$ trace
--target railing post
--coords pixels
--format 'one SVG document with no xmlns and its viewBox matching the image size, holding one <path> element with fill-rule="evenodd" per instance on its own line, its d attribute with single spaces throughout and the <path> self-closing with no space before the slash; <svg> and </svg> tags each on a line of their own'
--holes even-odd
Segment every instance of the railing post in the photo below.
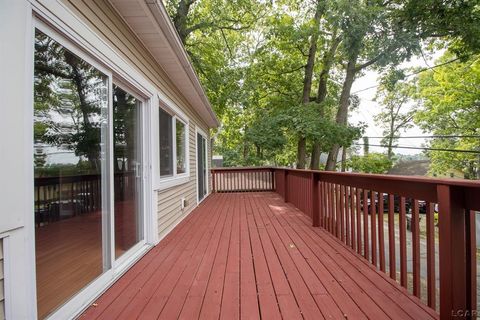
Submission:
<svg viewBox="0 0 480 320">
<path fill-rule="evenodd" d="M 270 170 L 271 174 L 271 183 L 272 191 L 273 191 L 277 192 L 276 187 L 276 170 L 275 168 L 271 168 Z"/>
<path fill-rule="evenodd" d="M 289 197 L 288 196 L 288 169 L 284 169 L 284 201 L 287 202 Z"/>
<path fill-rule="evenodd" d="M 466 273 L 467 279 L 466 281 L 467 285 L 467 308 L 471 310 L 476 310 L 476 316 L 472 314 L 472 318 L 478 317 L 477 302 L 477 266 L 476 231 L 476 212 L 473 210 L 467 210 L 466 225 L 466 255 L 467 259 L 466 264 L 467 269 Z"/>
<path fill-rule="evenodd" d="M 215 170 L 211 169 L 212 181 L 212 192 L 214 192 L 215 194 L 216 190 L 215 177 Z"/>
<path fill-rule="evenodd" d="M 318 227 L 320 226 L 319 205 L 319 186 L 318 188 L 319 177 L 317 173 L 313 172 L 312 173 L 311 181 L 312 185 L 311 187 L 312 193 L 312 197 L 311 195 L 312 203 L 311 207 L 312 209 L 312 223 L 313 227 Z"/>
<path fill-rule="evenodd" d="M 465 212 L 463 205 L 463 196 L 460 188 L 444 185 L 437 185 L 437 195 L 439 203 L 439 264 L 440 286 L 440 319 L 450 319 L 459 315 L 463 318 L 471 318 L 465 317 L 466 313 L 472 313 L 473 310 L 469 309 L 467 283 L 466 247 Z M 471 306 L 475 309 L 477 306 Z"/>
</svg>

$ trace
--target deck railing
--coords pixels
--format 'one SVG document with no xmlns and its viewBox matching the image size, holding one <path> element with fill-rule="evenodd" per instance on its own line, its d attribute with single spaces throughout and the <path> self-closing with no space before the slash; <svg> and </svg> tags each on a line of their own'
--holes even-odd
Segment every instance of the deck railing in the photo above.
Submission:
<svg viewBox="0 0 480 320">
<path fill-rule="evenodd" d="M 289 202 L 311 217 L 313 226 L 325 229 L 395 281 L 421 299 L 431 308 L 439 311 L 442 319 L 460 316 L 464 318 L 475 318 L 477 310 L 476 211 L 480 211 L 480 182 L 462 180 L 329 172 L 280 168 L 246 168 L 218 169 L 212 170 L 214 192 L 260 191 L 273 190 Z"/>
<path fill-rule="evenodd" d="M 275 190 L 274 179 L 274 168 L 267 168 L 259 167 L 257 168 L 215 168 L 211 169 L 212 181 L 212 189 L 216 192 L 246 192 L 273 191 Z"/>
<path fill-rule="evenodd" d="M 34 194 L 35 224 L 38 226 L 60 220 L 60 211 L 65 210 L 71 211 L 72 215 L 101 210 L 102 206 L 101 195 L 102 191 L 101 184 L 101 175 L 97 174 L 82 174 L 82 175 L 38 177 L 34 179 Z M 133 196 L 135 181 L 134 171 L 120 172 L 114 174 L 115 197 L 122 200 L 126 197 Z"/>
</svg>

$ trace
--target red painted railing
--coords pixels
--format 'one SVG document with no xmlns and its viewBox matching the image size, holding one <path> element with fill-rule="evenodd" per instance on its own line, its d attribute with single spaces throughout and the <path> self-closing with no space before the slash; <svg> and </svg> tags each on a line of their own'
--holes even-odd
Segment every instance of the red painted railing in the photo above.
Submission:
<svg viewBox="0 0 480 320">
<path fill-rule="evenodd" d="M 214 192 L 248 192 L 271 191 L 275 191 L 274 178 L 274 169 L 258 167 L 259 168 L 217 168 L 211 169 L 212 181 L 212 188 Z"/>
<path fill-rule="evenodd" d="M 313 226 L 324 228 L 379 269 L 434 309 L 439 310 L 442 320 L 461 315 L 465 318 L 474 318 L 477 310 L 476 230 L 475 211 L 480 211 L 480 182 L 462 180 L 344 173 L 276 168 L 212 169 L 214 192 L 259 191 L 273 190 L 312 218 Z M 260 188 L 255 187 L 260 181 L 267 182 Z M 264 174 L 266 178 L 258 178 L 260 173 Z M 438 214 L 438 229 L 435 218 Z M 247 183 L 233 182 L 247 180 Z"/>
</svg>

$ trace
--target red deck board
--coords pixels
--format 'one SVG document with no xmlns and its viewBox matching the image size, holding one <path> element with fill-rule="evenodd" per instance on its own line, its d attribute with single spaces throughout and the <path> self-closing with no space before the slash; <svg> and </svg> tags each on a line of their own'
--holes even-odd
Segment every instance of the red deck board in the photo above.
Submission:
<svg viewBox="0 0 480 320">
<path fill-rule="evenodd" d="M 311 219 L 292 205 L 286 203 L 274 192 L 256 193 L 232 193 L 211 195 L 166 237 L 127 272 L 88 309 L 81 315 L 85 319 L 107 318 L 172 319 L 261 319 L 319 319 L 412 318 L 438 318 L 438 314 L 423 304 L 386 275 L 379 272 L 362 257 L 323 229 L 311 227 Z"/>
<path fill-rule="evenodd" d="M 255 275 L 253 261 L 253 256 L 249 230 L 247 221 L 246 202 L 242 193 L 241 198 L 242 200 L 239 206 L 241 211 L 239 212 L 240 218 L 240 276 L 240 315 L 242 319 L 260 319 Z"/>
<path fill-rule="evenodd" d="M 247 208 L 247 222 L 249 227 L 254 266 L 256 281 L 256 285 L 258 292 L 258 296 L 261 315 L 263 319 L 274 319 L 280 317 L 280 312 L 276 298 L 275 293 L 265 257 L 260 238 L 257 231 L 259 227 L 256 225 L 253 212 L 258 209 L 249 202 Z"/>
</svg>

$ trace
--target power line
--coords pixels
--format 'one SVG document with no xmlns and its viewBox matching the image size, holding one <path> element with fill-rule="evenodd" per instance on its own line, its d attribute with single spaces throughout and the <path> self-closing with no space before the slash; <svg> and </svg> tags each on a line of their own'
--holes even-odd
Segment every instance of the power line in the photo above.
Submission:
<svg viewBox="0 0 480 320">
<path fill-rule="evenodd" d="M 407 149 L 425 150 L 428 151 L 435 151 L 454 152 L 463 153 L 480 154 L 480 151 L 468 150 L 449 149 L 439 148 L 416 147 L 401 146 L 392 146 L 392 148 Z M 382 145 L 378 145 L 368 144 L 368 146 L 379 147 L 387 148 L 387 146 Z M 352 145 L 360 146 L 364 146 L 367 144 L 360 144 L 356 143 Z"/>
<path fill-rule="evenodd" d="M 451 138 L 480 138 L 480 135 L 432 135 L 428 136 L 395 136 L 392 138 L 397 139 L 433 139 L 440 138 L 438 139 Z M 378 136 L 376 137 L 368 137 L 366 138 L 373 139 L 377 139 L 390 138 L 387 136 Z"/>
<path fill-rule="evenodd" d="M 407 78 L 418 74 L 426 71 L 435 69 L 436 68 L 444 66 L 457 61 L 461 59 L 461 57 L 458 57 L 456 58 L 443 63 L 429 67 L 423 68 L 405 76 L 405 78 Z M 372 86 L 357 90 L 357 91 L 351 93 L 352 95 L 358 93 L 372 89 L 377 87 L 381 85 L 379 84 Z"/>
</svg>

